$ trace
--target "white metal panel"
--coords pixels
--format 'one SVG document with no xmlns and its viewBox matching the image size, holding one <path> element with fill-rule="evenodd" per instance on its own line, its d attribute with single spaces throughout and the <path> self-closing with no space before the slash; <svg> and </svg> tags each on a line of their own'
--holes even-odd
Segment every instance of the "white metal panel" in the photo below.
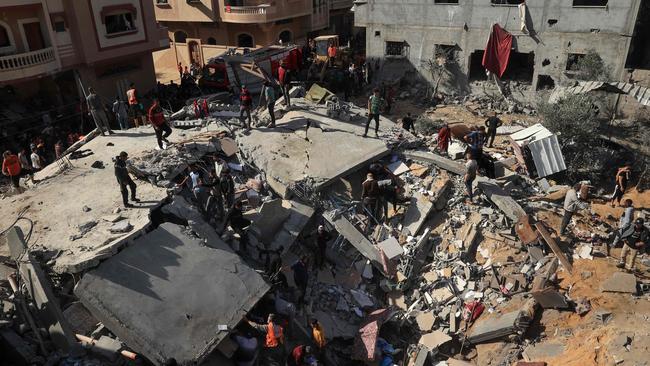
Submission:
<svg viewBox="0 0 650 366">
<path fill-rule="evenodd" d="M 538 176 L 541 178 L 565 170 L 566 168 L 565 162 L 556 135 L 552 135 L 528 144 L 534 161 Z"/>
</svg>

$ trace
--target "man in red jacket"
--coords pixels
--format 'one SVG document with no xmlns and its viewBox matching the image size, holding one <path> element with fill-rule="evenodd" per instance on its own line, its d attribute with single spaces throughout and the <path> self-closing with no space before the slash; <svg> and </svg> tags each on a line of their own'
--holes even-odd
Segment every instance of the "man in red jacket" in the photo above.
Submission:
<svg viewBox="0 0 650 366">
<path fill-rule="evenodd" d="M 18 193 L 22 193 L 22 189 L 19 184 L 21 169 L 20 161 L 17 155 L 8 150 L 3 153 L 2 172 L 3 174 L 10 177 L 11 182 L 14 189 L 18 191 Z"/>
<path fill-rule="evenodd" d="M 156 136 L 158 145 L 160 149 L 164 149 L 167 147 L 163 144 L 163 140 L 166 144 L 170 144 L 167 138 L 172 132 L 171 127 L 167 123 L 162 110 L 159 103 L 158 99 L 154 99 L 153 105 L 150 108 L 148 112 L 148 117 L 155 131 Z"/>
<path fill-rule="evenodd" d="M 289 91 L 291 79 L 291 72 L 287 66 L 286 61 L 282 60 L 279 68 L 278 69 L 278 79 L 283 95 L 285 104 L 288 108 L 290 105 L 290 100 Z"/>
<path fill-rule="evenodd" d="M 240 101 L 240 119 L 246 128 L 246 130 L 251 130 L 251 121 L 252 123 L 251 114 L 252 104 L 253 100 L 251 95 L 249 91 L 244 84 L 241 86 Z M 248 123 L 246 123 L 246 119 L 244 119 L 244 114 L 247 114 Z"/>
</svg>

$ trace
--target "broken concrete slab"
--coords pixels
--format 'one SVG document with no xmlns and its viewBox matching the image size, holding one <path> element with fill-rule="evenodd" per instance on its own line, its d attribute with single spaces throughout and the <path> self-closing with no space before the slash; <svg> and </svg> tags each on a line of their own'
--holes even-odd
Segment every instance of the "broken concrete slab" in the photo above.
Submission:
<svg viewBox="0 0 650 366">
<path fill-rule="evenodd" d="M 475 323 L 473 327 L 469 331 L 467 339 L 473 343 L 479 343 L 496 339 L 512 334 L 520 330 L 522 325 L 526 325 L 522 320 L 522 315 L 521 311 L 515 311 L 503 314 Z"/>
<path fill-rule="evenodd" d="M 72 328 L 65 317 L 60 307 L 59 302 L 53 291 L 51 281 L 49 277 L 42 268 L 38 262 L 28 250 L 22 231 L 19 227 L 14 226 L 10 228 L 6 234 L 6 240 L 10 249 L 12 258 L 18 263 L 18 271 L 22 283 L 25 283 L 30 296 L 33 301 L 39 323 L 46 328 L 52 341 L 58 349 L 67 350 L 76 342 Z"/>
<path fill-rule="evenodd" d="M 440 346 L 452 340 L 452 338 L 448 335 L 438 330 L 434 331 L 434 332 L 423 335 L 420 339 L 418 343 L 427 347 L 431 351 L 436 349 Z"/>
<path fill-rule="evenodd" d="M 566 351 L 565 347 L 563 344 L 551 342 L 541 342 L 526 347 L 523 352 L 522 355 L 526 361 L 541 361 L 559 356 Z"/>
<path fill-rule="evenodd" d="M 323 213 L 323 217 L 351 244 L 366 258 L 370 260 L 373 265 L 384 274 L 388 274 L 387 268 L 382 259 L 381 253 L 378 247 L 374 245 L 344 216 L 331 211 Z"/>
<path fill-rule="evenodd" d="M 267 245 L 272 241 L 276 233 L 281 227 L 283 223 L 287 220 L 290 215 L 290 209 L 283 207 L 283 199 L 275 199 L 270 201 L 264 202 L 260 208 L 259 212 L 252 217 L 253 224 L 255 228 L 260 234 L 260 240 Z"/>
<path fill-rule="evenodd" d="M 377 244 L 383 250 L 386 256 L 390 260 L 400 257 L 404 254 L 404 250 L 397 240 L 397 239 L 392 236 L 387 239 Z"/>
<path fill-rule="evenodd" d="M 431 163 L 437 166 L 442 169 L 446 170 L 457 175 L 464 175 L 465 171 L 464 165 L 449 159 L 433 153 L 425 151 L 414 151 L 410 150 L 404 152 L 404 156 L 409 159 L 422 162 Z"/>
<path fill-rule="evenodd" d="M 429 197 L 425 196 L 420 193 L 416 193 L 411 199 L 410 205 L 408 207 L 402 221 L 403 228 L 402 229 L 402 234 L 409 235 L 416 236 L 435 205 L 430 201 Z"/>
<path fill-rule="evenodd" d="M 531 294 L 540 305 L 544 309 L 551 308 L 561 309 L 569 307 L 568 303 L 564 295 L 563 295 L 556 290 L 550 287 L 548 287 L 538 291 L 532 291 Z"/>
<path fill-rule="evenodd" d="M 615 272 L 611 277 L 604 281 L 601 285 L 601 290 L 604 292 L 613 292 L 628 293 L 637 294 L 637 282 L 635 274 L 620 272 Z"/>
<path fill-rule="evenodd" d="M 85 274 L 75 289 L 75 293 L 86 308 L 110 330 L 133 349 L 157 364 L 173 357 L 181 364 L 198 363 L 208 355 L 228 333 L 216 329 L 216 325 L 227 325 L 230 329 L 237 325 L 241 319 L 268 290 L 269 286 L 258 273 L 251 268 L 223 242 L 204 245 L 202 240 L 186 235 L 183 227 L 166 222 L 150 233 L 135 240 L 134 244 L 105 261 L 97 268 Z"/>
<path fill-rule="evenodd" d="M 431 311 L 424 311 L 426 312 L 422 312 L 417 316 L 416 317 L 416 323 L 417 323 L 420 330 L 421 331 L 425 332 L 430 331 L 435 321 L 435 317 Z"/>
<path fill-rule="evenodd" d="M 509 193 L 499 186 L 496 180 L 481 176 L 476 178 L 476 183 L 478 187 L 487 197 L 491 201 L 512 221 L 514 222 L 518 221 L 520 217 L 526 215 L 526 213 L 522 207 L 511 197 Z"/>
<path fill-rule="evenodd" d="M 254 129 L 249 134 L 238 137 L 240 152 L 247 161 L 266 173 L 267 181 L 274 191 L 284 198 L 288 198 L 292 185 L 306 183 L 315 190 L 320 191 L 341 177 L 357 170 L 362 166 L 387 155 L 390 151 L 383 140 L 375 138 L 362 138 L 362 126 L 355 123 L 339 121 L 326 116 L 327 110 L 325 106 L 316 106 L 304 100 L 292 101 L 292 108 L 304 107 L 304 109 L 287 112 L 283 117 L 277 120 L 275 129 Z M 364 113 L 360 108 L 352 107 L 353 113 Z M 332 141 L 336 141 L 337 146 L 345 148 L 332 149 Z"/>
</svg>

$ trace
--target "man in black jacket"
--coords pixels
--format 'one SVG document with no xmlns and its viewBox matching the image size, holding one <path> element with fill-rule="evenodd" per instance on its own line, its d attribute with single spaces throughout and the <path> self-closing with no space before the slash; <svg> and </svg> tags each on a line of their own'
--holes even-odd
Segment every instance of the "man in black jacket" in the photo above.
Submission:
<svg viewBox="0 0 650 366">
<path fill-rule="evenodd" d="M 136 185 L 133 181 L 129 175 L 126 165 L 126 161 L 128 158 L 128 154 L 123 151 L 115 159 L 115 175 L 121 190 L 122 197 L 123 203 L 126 208 L 130 208 L 134 206 L 128 202 L 128 196 L 127 185 L 131 191 L 131 200 L 135 202 L 139 202 L 139 199 L 136 198 Z"/>
<path fill-rule="evenodd" d="M 485 126 L 487 129 L 487 133 L 485 137 L 485 143 L 489 143 L 488 147 L 492 147 L 494 141 L 497 133 L 497 128 L 503 124 L 503 123 L 493 111 L 485 121 Z"/>
</svg>

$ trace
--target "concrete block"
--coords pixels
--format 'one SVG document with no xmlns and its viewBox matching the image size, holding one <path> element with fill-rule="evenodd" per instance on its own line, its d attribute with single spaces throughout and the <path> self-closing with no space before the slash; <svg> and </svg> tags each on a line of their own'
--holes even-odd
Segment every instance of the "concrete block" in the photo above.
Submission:
<svg viewBox="0 0 650 366">
<path fill-rule="evenodd" d="M 229 332 L 216 330 L 216 325 L 225 324 L 232 330 L 259 299 L 268 291 L 269 287 L 262 277 L 244 262 L 223 243 L 207 243 L 185 234 L 183 227 L 165 222 L 152 232 L 137 239 L 133 244 L 105 261 L 97 268 L 85 274 L 75 289 L 75 293 L 86 308 L 110 330 L 131 348 L 155 363 L 162 363 L 173 356 L 180 364 L 200 363 Z"/>
<path fill-rule="evenodd" d="M 634 294 L 637 293 L 637 283 L 635 274 L 620 272 L 615 272 L 612 276 L 601 284 L 601 288 L 603 292 L 615 292 L 630 293 Z"/>
</svg>

